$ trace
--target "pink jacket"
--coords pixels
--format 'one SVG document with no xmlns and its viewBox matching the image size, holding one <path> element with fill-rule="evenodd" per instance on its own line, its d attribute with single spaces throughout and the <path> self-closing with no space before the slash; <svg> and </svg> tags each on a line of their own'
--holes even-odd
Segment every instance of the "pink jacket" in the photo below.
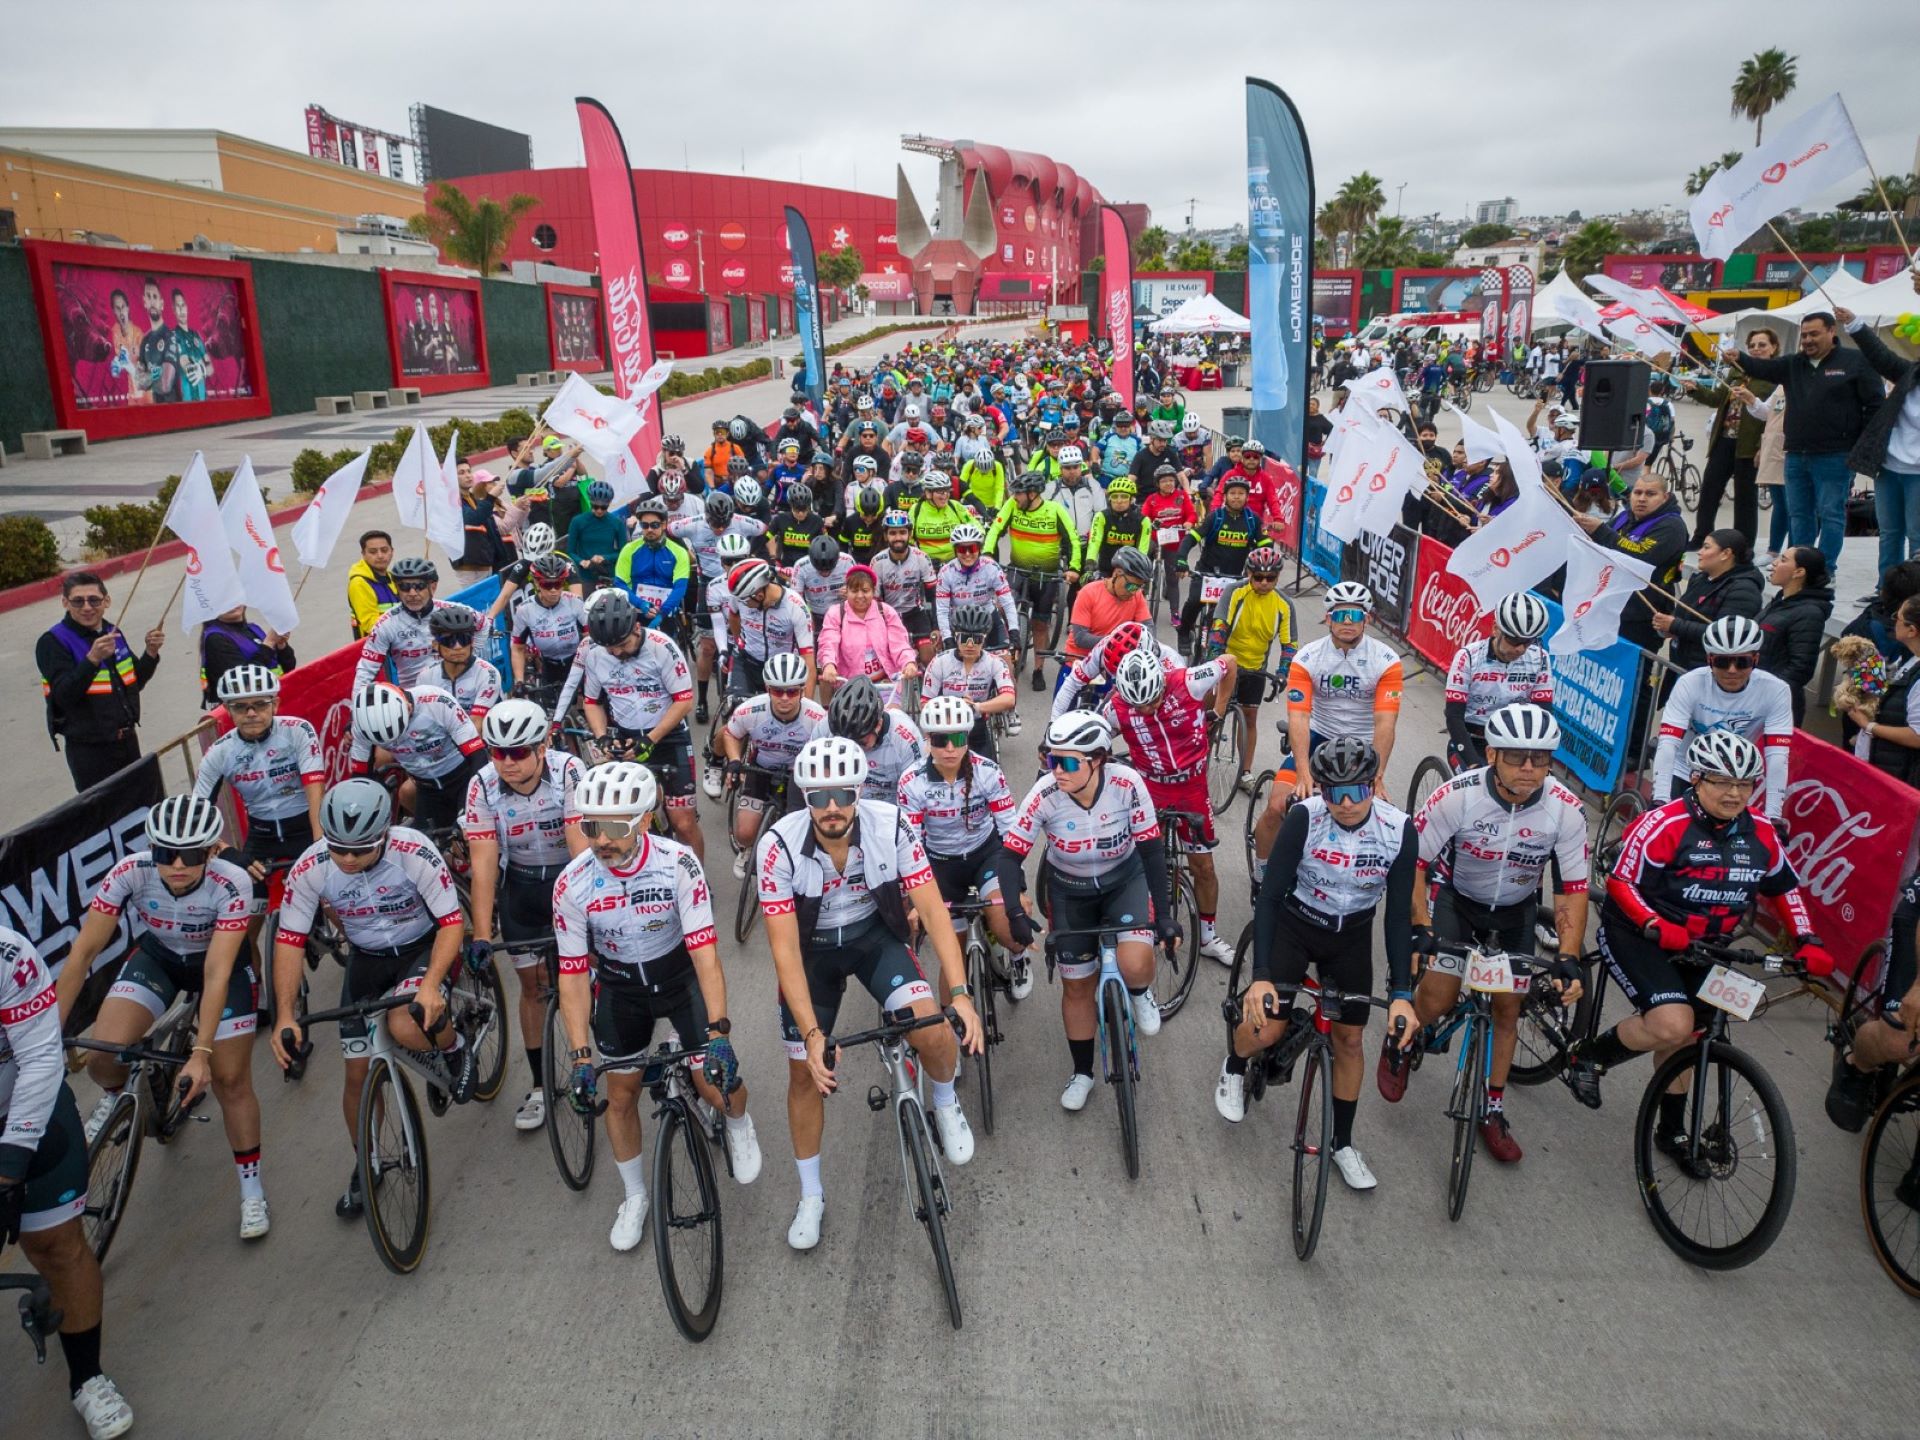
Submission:
<svg viewBox="0 0 1920 1440">
<path fill-rule="evenodd" d="M 899 613 L 876 596 L 864 616 L 854 613 L 844 601 L 832 605 L 821 620 L 816 641 L 816 666 L 823 671 L 830 667 L 843 677 L 866 673 L 866 656 L 869 648 L 878 656 L 888 678 L 898 676 L 905 665 L 916 658 Z"/>
</svg>

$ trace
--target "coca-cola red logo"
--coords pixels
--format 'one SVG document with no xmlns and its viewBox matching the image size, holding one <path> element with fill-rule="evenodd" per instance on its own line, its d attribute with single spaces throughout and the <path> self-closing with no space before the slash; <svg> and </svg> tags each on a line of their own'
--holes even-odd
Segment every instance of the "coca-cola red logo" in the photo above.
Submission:
<svg viewBox="0 0 1920 1440">
<path fill-rule="evenodd" d="M 663 238 L 668 248 L 676 250 L 683 249 L 689 242 L 691 238 L 690 230 L 681 225 L 671 225 L 664 229 Z"/>
<path fill-rule="evenodd" d="M 1450 587 L 1442 571 L 1427 575 L 1421 586 L 1414 605 L 1414 623 L 1428 625 L 1441 633 L 1441 647 L 1449 656 L 1475 634 L 1483 615 L 1472 592 L 1464 586 Z"/>
<path fill-rule="evenodd" d="M 747 277 L 747 266 L 743 263 L 731 263 L 721 268 L 721 276 L 724 283 L 732 288 L 739 288 L 745 285 Z"/>
<path fill-rule="evenodd" d="M 1870 841 L 1887 827 L 1866 807 L 1855 808 L 1837 788 L 1816 777 L 1806 777 L 1790 782 L 1782 811 L 1791 828 L 1785 851 L 1808 896 L 1822 906 L 1836 909 L 1843 922 L 1854 920 L 1854 905 L 1841 899 L 1857 866 L 1849 852 L 1864 853 Z"/>
</svg>

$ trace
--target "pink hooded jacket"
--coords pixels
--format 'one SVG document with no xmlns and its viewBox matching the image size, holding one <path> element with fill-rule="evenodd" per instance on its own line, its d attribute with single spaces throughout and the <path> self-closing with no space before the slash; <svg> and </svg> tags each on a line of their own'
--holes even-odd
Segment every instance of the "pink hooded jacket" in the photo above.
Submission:
<svg viewBox="0 0 1920 1440">
<path fill-rule="evenodd" d="M 916 658 L 899 613 L 876 596 L 864 616 L 854 613 L 843 600 L 830 607 L 821 621 L 816 641 L 816 664 L 822 672 L 831 667 L 843 678 L 866 673 L 866 655 L 870 648 L 878 657 L 888 679 L 899 675 L 904 666 Z"/>
</svg>

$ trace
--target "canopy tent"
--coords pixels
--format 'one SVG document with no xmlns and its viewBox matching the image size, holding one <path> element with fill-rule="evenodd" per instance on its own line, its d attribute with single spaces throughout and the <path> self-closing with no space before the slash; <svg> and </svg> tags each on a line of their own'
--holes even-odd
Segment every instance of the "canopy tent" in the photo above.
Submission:
<svg viewBox="0 0 1920 1440">
<path fill-rule="evenodd" d="M 1895 284 L 1905 293 L 1908 311 L 1915 309 L 1918 301 L 1904 272 L 1877 286 L 1871 286 L 1842 267 L 1822 280 L 1822 288 L 1811 291 L 1800 300 L 1773 310 L 1750 309 L 1716 315 L 1696 326 L 1700 330 L 1711 334 L 1746 333 L 1761 321 L 1774 322 L 1774 327 L 1792 331 L 1805 314 L 1831 310 L 1835 305 L 1844 306 L 1867 318 L 1878 319 L 1855 302 Z M 1889 320 L 1897 317 L 1901 310 L 1895 310 L 1888 316 Z"/>
<path fill-rule="evenodd" d="M 1216 333 L 1250 334 L 1250 321 L 1227 307 L 1210 292 L 1191 299 L 1148 327 L 1155 332 L 1165 335 Z"/>
<path fill-rule="evenodd" d="M 1563 268 L 1544 288 L 1533 296 L 1532 307 L 1531 332 L 1536 334 L 1548 330 L 1561 330 L 1569 327 L 1569 322 L 1556 312 L 1555 299 L 1562 295 L 1570 295 L 1591 303 L 1589 298 L 1578 284 Z"/>
</svg>

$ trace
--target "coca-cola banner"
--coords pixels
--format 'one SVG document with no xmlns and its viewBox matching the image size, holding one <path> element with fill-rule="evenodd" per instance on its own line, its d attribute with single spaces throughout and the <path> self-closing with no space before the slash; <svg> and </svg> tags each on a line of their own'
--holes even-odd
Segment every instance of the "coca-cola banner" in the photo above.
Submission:
<svg viewBox="0 0 1920 1440">
<path fill-rule="evenodd" d="M 1461 645 L 1491 633 L 1492 614 L 1482 610 L 1467 583 L 1446 568 L 1453 549 L 1424 535 L 1419 544 L 1412 591 L 1403 633 L 1416 652 L 1444 673 Z"/>
<path fill-rule="evenodd" d="M 1263 466 L 1273 498 L 1274 515 L 1267 531 L 1268 538 L 1288 554 L 1299 555 L 1302 518 L 1305 496 L 1305 485 L 1299 472 L 1284 462 L 1269 458 Z"/>
<path fill-rule="evenodd" d="M 1405 634 L 1408 615 L 1408 603 L 1415 577 L 1416 553 L 1422 546 L 1422 537 L 1404 525 L 1395 525 L 1389 534 L 1382 536 L 1364 532 L 1346 548 L 1342 563 L 1342 578 L 1363 583 L 1372 594 L 1374 621 L 1395 634 Z"/>
<path fill-rule="evenodd" d="M 1111 346 L 1110 377 L 1125 409 L 1130 411 L 1134 403 L 1134 372 L 1133 339 L 1134 330 L 1131 238 L 1123 218 L 1113 206 L 1102 206 L 1100 213 L 1104 266 L 1101 279 L 1102 305 L 1106 334 Z"/>
<path fill-rule="evenodd" d="M 648 308 L 645 261 L 631 167 L 621 134 L 606 109 L 595 100 L 582 97 L 575 102 L 581 128 L 588 193 L 597 237 L 615 394 L 627 399 L 657 360 Z M 662 436 L 659 406 L 652 406 L 630 445 L 635 460 L 644 471 L 658 458 Z"/>
<path fill-rule="evenodd" d="M 1789 785 L 1783 814 L 1791 830 L 1785 849 L 1804 888 L 1815 932 L 1848 974 L 1868 946 L 1885 939 L 1893 906 L 1906 873 L 1916 824 L 1920 819 L 1920 791 L 1891 779 L 1843 750 L 1795 729 L 1789 754 Z"/>
</svg>

